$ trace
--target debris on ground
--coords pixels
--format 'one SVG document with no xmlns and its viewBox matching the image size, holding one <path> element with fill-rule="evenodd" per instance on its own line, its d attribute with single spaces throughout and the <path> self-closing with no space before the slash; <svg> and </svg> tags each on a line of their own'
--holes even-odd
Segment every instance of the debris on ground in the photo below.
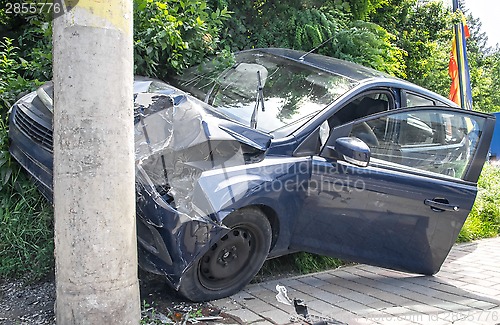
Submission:
<svg viewBox="0 0 500 325">
<path fill-rule="evenodd" d="M 310 314 L 309 313 L 307 305 L 302 299 L 298 298 L 293 298 L 293 304 L 296 315 L 290 317 L 290 322 L 295 323 L 301 324 L 316 325 L 339 324 L 346 324 L 330 317 L 326 317 Z M 292 300 L 288 296 L 287 287 L 277 284 L 276 289 L 278 293 L 276 296 L 277 301 L 286 305 L 292 305 Z"/>
<path fill-rule="evenodd" d="M 237 317 L 229 315 L 207 303 L 195 303 L 187 302 L 178 297 L 162 278 L 163 277 L 140 272 L 140 282 L 142 309 L 141 325 L 174 324 L 195 324 L 199 325 L 210 324 L 245 324 Z M 55 325 L 54 303 L 56 299 L 54 277 L 52 277 L 40 282 L 32 284 L 27 284 L 20 280 L 0 280 L 0 325 Z"/>
</svg>

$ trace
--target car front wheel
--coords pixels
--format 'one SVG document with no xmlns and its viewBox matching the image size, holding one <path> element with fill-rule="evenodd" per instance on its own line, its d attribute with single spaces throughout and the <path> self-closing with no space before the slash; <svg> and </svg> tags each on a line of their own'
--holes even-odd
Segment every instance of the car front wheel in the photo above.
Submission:
<svg viewBox="0 0 500 325">
<path fill-rule="evenodd" d="M 219 299 L 231 295 L 241 290 L 245 285 L 249 283 L 262 266 L 269 252 L 272 234 L 270 223 L 264 213 L 254 208 L 246 208 L 234 212 L 224 219 L 223 223 L 231 230 L 216 243 L 188 269 L 182 278 L 179 293 L 187 299 L 198 302 Z"/>
</svg>

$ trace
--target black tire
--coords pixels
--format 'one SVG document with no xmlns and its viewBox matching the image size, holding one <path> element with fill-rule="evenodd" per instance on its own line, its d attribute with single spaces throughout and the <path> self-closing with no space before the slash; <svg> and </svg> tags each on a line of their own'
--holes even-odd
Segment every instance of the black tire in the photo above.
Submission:
<svg viewBox="0 0 500 325">
<path fill-rule="evenodd" d="M 248 284 L 261 268 L 270 250 L 272 233 L 270 224 L 264 213 L 258 209 L 252 208 L 246 208 L 234 212 L 224 219 L 223 223 L 232 230 L 210 248 L 202 257 L 195 261 L 182 277 L 179 294 L 192 301 L 198 302 L 218 299 L 229 296 L 240 291 L 244 286 Z"/>
</svg>

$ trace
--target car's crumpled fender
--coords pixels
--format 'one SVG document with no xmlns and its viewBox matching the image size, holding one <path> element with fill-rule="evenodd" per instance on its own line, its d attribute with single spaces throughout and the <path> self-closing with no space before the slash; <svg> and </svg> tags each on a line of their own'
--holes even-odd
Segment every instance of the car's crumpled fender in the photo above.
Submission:
<svg viewBox="0 0 500 325">
<path fill-rule="evenodd" d="M 266 180 L 259 176 L 242 174 L 238 177 L 225 177 L 225 171 L 234 168 L 241 170 L 240 166 L 261 161 L 271 141 L 271 136 L 224 119 L 208 109 L 204 103 L 186 95 L 173 96 L 143 93 L 136 96 L 135 135 L 138 232 L 140 260 L 141 266 L 151 271 L 165 275 L 174 287 L 178 287 L 182 274 L 198 256 L 207 250 L 229 230 L 220 222 L 228 212 L 219 210 L 228 206 L 221 201 L 229 202 L 236 201 L 251 188 L 260 184 Z M 205 186 L 207 182 L 218 182 L 218 192 L 206 193 L 214 188 Z"/>
</svg>

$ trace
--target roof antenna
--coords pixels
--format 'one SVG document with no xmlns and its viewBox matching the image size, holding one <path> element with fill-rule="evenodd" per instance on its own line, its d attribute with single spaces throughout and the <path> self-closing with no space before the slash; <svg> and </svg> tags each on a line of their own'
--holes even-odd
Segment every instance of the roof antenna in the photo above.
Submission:
<svg viewBox="0 0 500 325">
<path fill-rule="evenodd" d="M 311 53 L 315 51 L 321 47 L 326 43 L 332 40 L 335 36 L 335 35 L 324 41 L 320 44 L 311 50 L 307 52 L 300 57 L 299 56 L 299 60 L 304 60 L 305 57 Z"/>
</svg>

